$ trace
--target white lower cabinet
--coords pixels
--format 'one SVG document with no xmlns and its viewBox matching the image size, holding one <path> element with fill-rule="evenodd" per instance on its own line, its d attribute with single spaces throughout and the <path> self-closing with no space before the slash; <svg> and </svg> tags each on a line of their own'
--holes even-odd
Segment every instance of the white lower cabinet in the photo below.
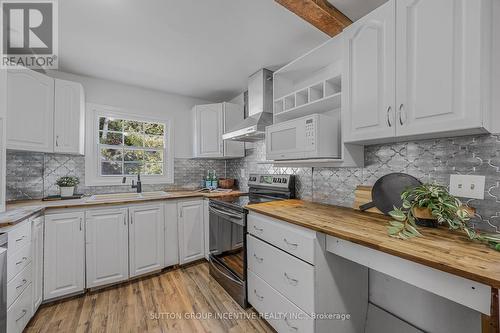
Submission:
<svg viewBox="0 0 500 333">
<path fill-rule="evenodd" d="M 45 219 L 44 262 L 44 300 L 48 300 L 72 294 L 83 292 L 85 285 L 85 269 L 84 216 L 84 212 L 69 212 L 46 215 Z"/>
<path fill-rule="evenodd" d="M 259 214 L 251 212 L 248 217 L 247 253 L 248 259 L 248 301 L 271 325 L 278 333 L 285 332 L 330 333 L 330 332 L 363 333 L 368 304 L 368 270 L 364 267 L 327 252 L 325 235 L 314 231 Z M 350 315 L 350 320 L 330 318 L 317 318 L 314 314 L 327 314 Z"/>
<path fill-rule="evenodd" d="M 133 277 L 162 269 L 165 261 L 164 242 L 165 231 L 164 228 L 164 209 L 162 204 L 154 205 L 137 206 L 129 208 L 129 258 L 130 276 Z"/>
<path fill-rule="evenodd" d="M 203 200 L 192 200 L 188 201 L 180 201 L 178 204 L 178 213 L 179 246 L 180 264 L 184 264 L 204 258 L 205 254 L 205 250 L 203 212 Z"/>
<path fill-rule="evenodd" d="M 33 314 L 32 309 L 32 285 L 30 284 L 24 291 L 10 307 L 7 312 L 7 333 L 21 333 L 24 329 L 31 318 Z"/>
<path fill-rule="evenodd" d="M 41 304 L 43 300 L 43 273 L 44 235 L 44 218 L 45 217 L 41 216 L 34 219 L 32 223 L 32 234 L 31 238 L 32 256 L 32 272 L 33 304 L 33 313 L 35 313 Z"/>
<path fill-rule="evenodd" d="M 91 288 L 111 284 L 129 279 L 128 250 L 128 208 L 118 208 L 116 209 L 107 209 L 91 211 L 86 211 L 86 284 L 87 288 Z"/>
<path fill-rule="evenodd" d="M 172 200 L 165 203 L 165 265 L 163 266 L 167 267 L 179 264 L 179 248 L 178 235 L 177 202 Z"/>
</svg>

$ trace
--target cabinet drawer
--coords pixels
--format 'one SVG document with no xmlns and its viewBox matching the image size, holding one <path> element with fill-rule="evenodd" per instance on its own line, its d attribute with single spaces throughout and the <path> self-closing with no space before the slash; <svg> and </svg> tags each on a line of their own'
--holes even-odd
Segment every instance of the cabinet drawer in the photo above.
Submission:
<svg viewBox="0 0 500 333">
<path fill-rule="evenodd" d="M 12 333 L 21 333 L 31 318 L 32 316 L 32 288 L 31 283 L 24 291 L 21 295 L 12 305 L 7 312 L 7 332 Z"/>
<path fill-rule="evenodd" d="M 250 213 L 248 217 L 248 232 L 257 237 L 266 241 L 287 252 L 312 264 L 314 264 L 314 249 L 316 237 L 316 232 L 278 220 L 258 214 Z"/>
<path fill-rule="evenodd" d="M 8 256 L 12 255 L 19 250 L 31 242 L 31 223 L 28 221 L 24 221 L 16 228 L 8 232 Z"/>
<path fill-rule="evenodd" d="M 32 281 L 32 266 L 30 262 L 24 269 L 7 284 L 7 307 L 9 307 L 17 298 L 28 286 Z"/>
<path fill-rule="evenodd" d="M 7 281 L 11 280 L 28 265 L 31 261 L 31 246 L 32 245 L 28 244 L 12 255 L 8 256 L 7 261 Z"/>
<path fill-rule="evenodd" d="M 248 259 L 248 269 L 252 271 L 291 301 L 307 313 L 314 313 L 314 267 L 309 264 L 290 255 L 272 246 L 249 235 L 247 239 Z"/>
<path fill-rule="evenodd" d="M 308 333 L 313 333 L 315 324 L 311 318 L 270 286 L 263 280 L 251 271 L 248 271 L 248 298 L 251 305 L 260 313 L 264 314 L 264 318 L 278 333 L 285 332 Z M 265 314 L 274 314 L 276 315 L 266 317 Z"/>
</svg>

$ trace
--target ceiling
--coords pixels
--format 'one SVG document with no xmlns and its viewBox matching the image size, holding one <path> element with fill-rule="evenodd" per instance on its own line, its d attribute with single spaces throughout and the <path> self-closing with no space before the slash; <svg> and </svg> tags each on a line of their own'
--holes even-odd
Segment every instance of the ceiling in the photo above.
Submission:
<svg viewBox="0 0 500 333">
<path fill-rule="evenodd" d="M 100 78 L 138 86 L 200 98 L 216 102 L 230 99 L 246 88 L 248 76 L 263 67 L 276 69 L 325 41 L 328 37 L 272 0 L 146 0 L 67 0 L 59 2 L 59 69 L 66 72 Z M 355 20 L 385 0 L 329 0 Z"/>
<path fill-rule="evenodd" d="M 263 67 L 277 68 L 327 40 L 327 36 L 271 0 L 118 0 L 59 0 L 59 69 L 66 72 L 117 81 L 124 83 L 216 101 L 228 100 L 246 88 L 248 76 Z"/>
</svg>

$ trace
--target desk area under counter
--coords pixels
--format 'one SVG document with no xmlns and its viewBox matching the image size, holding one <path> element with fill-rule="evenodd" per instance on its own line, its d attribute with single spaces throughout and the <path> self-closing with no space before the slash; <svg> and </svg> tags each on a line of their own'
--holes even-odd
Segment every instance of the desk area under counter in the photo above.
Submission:
<svg viewBox="0 0 500 333">
<path fill-rule="evenodd" d="M 249 293 L 250 303 L 260 312 L 287 312 L 286 301 L 294 305 L 301 311 L 307 313 L 347 313 L 351 315 L 350 321 L 361 320 L 350 324 L 350 331 L 343 327 L 340 332 L 381 332 L 380 327 L 387 324 L 391 329 L 383 332 L 422 332 L 428 330 L 409 325 L 405 320 L 373 305 L 369 301 L 373 295 L 371 278 L 380 280 L 380 276 L 384 276 L 388 282 L 393 281 L 430 295 L 434 298 L 473 313 L 477 323 L 473 332 L 498 332 L 498 289 L 500 285 L 500 253 L 482 244 L 470 242 L 466 237 L 443 228 L 422 230 L 423 237 L 404 241 L 388 237 L 386 229 L 388 218 L 380 215 L 360 212 L 352 209 L 296 200 L 286 200 L 246 206 L 250 210 L 248 226 Z M 324 332 L 338 329 L 342 321 L 316 321 L 315 329 L 299 327 L 289 320 L 284 323 L 290 329 L 295 327 L 297 332 Z M 265 286 L 275 294 L 272 304 L 276 307 L 271 309 L 265 301 L 266 295 L 254 295 L 253 285 L 260 287 Z M 264 264 L 263 254 L 268 256 L 270 262 L 276 256 L 272 271 L 258 268 Z M 309 290 L 312 286 L 304 286 L 309 282 L 306 268 L 312 269 L 314 280 L 312 301 Z M 293 271 L 292 261 L 303 268 L 294 271 L 300 276 L 300 280 L 290 274 L 282 274 L 281 269 Z M 301 287 L 298 293 L 299 297 L 289 290 L 290 280 Z M 286 331 L 286 327 L 269 321 L 278 332 Z M 281 284 L 273 274 L 283 275 Z M 318 300 L 328 294 L 324 303 Z M 285 299 L 280 304 L 275 299 Z M 395 292 L 401 292 L 401 288 L 395 288 Z M 390 299 L 392 295 L 382 295 Z"/>
</svg>

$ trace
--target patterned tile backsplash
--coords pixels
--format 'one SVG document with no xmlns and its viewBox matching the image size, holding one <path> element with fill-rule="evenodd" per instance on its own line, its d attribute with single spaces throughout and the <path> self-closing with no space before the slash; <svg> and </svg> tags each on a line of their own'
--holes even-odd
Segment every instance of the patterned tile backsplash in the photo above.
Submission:
<svg viewBox="0 0 500 333">
<path fill-rule="evenodd" d="M 176 159 L 174 164 L 175 180 L 174 184 L 145 185 L 145 191 L 169 189 L 192 189 L 197 188 L 207 169 L 216 170 L 218 175 L 236 178 L 242 190 L 247 190 L 246 184 L 250 173 L 292 174 L 296 175 L 296 189 L 298 198 L 324 203 L 346 206 L 351 206 L 354 198 L 354 190 L 357 185 L 363 184 L 372 185 L 379 177 L 392 172 L 405 172 L 415 176 L 425 182 L 435 181 L 448 186 L 450 173 L 486 175 L 485 200 L 473 200 L 469 203 L 478 209 L 478 217 L 472 222 L 480 228 L 492 231 L 500 231 L 500 172 L 500 135 L 481 135 L 370 146 L 365 147 L 365 168 L 276 168 L 269 164 L 265 164 L 265 146 L 263 142 L 256 144 L 254 149 L 247 149 L 245 158 L 233 160 L 210 160 Z M 84 157 L 68 155 L 7 151 L 7 200 L 31 199 L 59 193 L 55 182 L 57 178 L 67 175 L 74 175 L 84 180 Z M 130 191 L 130 186 L 86 187 L 80 184 L 78 191 L 85 194 L 120 192 Z"/>
<path fill-rule="evenodd" d="M 17 200 L 36 199 L 46 196 L 59 194 L 59 190 L 56 184 L 58 178 L 64 176 L 76 176 L 81 180 L 82 184 L 78 185 L 77 193 L 90 194 L 124 192 L 132 191 L 130 185 L 120 186 L 96 186 L 88 187 L 83 184 L 85 178 L 85 162 L 83 156 L 12 151 L 8 150 L 7 155 L 7 201 Z M 192 189 L 198 189 L 202 178 L 206 175 L 206 170 L 215 170 L 220 177 L 226 176 L 226 162 L 221 160 L 174 159 L 174 184 L 143 185 L 144 191 Z"/>
<path fill-rule="evenodd" d="M 482 135 L 461 137 L 369 146 L 365 147 L 365 168 L 275 168 L 269 164 L 258 164 L 265 161 L 265 146 L 262 142 L 253 149 L 247 150 L 247 158 L 227 162 L 227 169 L 228 177 L 233 177 L 238 179 L 240 183 L 246 184 L 249 171 L 255 171 L 276 174 L 290 173 L 296 175 L 297 196 L 304 199 L 323 203 L 347 206 L 352 206 L 356 186 L 362 184 L 373 185 L 378 178 L 388 173 L 395 172 L 404 172 L 415 176 L 425 182 L 436 182 L 448 186 L 450 174 L 461 174 L 486 175 L 486 181 L 485 200 L 469 200 L 470 205 L 478 209 L 477 217 L 472 221 L 477 227 L 490 231 L 500 231 L 500 135 Z M 241 169 L 245 169 L 245 177 L 241 177 Z"/>
</svg>

